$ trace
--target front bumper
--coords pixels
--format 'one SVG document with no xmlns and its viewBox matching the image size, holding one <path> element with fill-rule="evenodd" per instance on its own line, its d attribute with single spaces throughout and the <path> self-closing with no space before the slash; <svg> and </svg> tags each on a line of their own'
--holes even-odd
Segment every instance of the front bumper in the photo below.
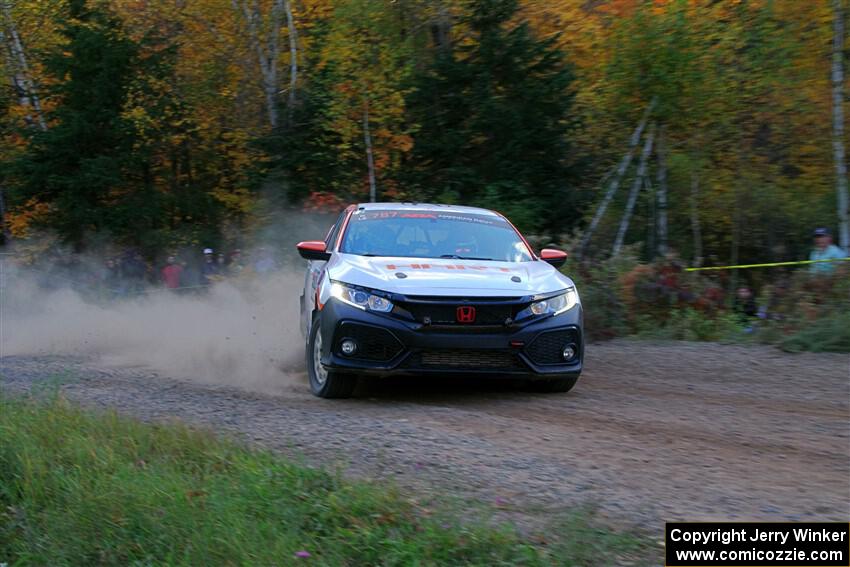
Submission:
<svg viewBox="0 0 850 567">
<path fill-rule="evenodd" d="M 500 327 L 479 328 L 472 326 L 432 326 L 359 309 L 332 298 L 319 313 L 323 348 L 322 363 L 328 370 L 378 375 L 417 374 L 482 374 L 495 376 L 540 378 L 577 377 L 582 369 L 584 350 L 581 304 L 562 314 Z M 353 339 L 359 347 L 353 356 L 343 356 L 339 346 L 344 339 Z M 574 345 L 577 355 L 566 364 L 561 355 L 566 344 Z"/>
</svg>

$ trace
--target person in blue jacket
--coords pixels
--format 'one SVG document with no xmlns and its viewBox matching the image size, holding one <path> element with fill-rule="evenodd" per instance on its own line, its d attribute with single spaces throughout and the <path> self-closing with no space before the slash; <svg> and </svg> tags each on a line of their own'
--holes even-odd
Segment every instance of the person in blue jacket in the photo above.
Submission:
<svg viewBox="0 0 850 567">
<path fill-rule="evenodd" d="M 813 261 L 818 260 L 833 260 L 847 258 L 846 252 L 832 242 L 832 236 L 830 232 L 827 228 L 817 228 L 814 232 L 814 247 L 811 252 L 809 259 Z M 834 273 L 840 262 L 832 261 L 823 261 L 818 263 L 810 264 L 809 271 L 815 275 L 830 275 Z"/>
</svg>

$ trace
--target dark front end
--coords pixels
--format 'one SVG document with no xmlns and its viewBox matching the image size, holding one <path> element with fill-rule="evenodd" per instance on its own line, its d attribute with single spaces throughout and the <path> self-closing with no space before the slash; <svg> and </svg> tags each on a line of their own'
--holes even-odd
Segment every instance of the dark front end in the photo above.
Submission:
<svg viewBox="0 0 850 567">
<path fill-rule="evenodd" d="M 321 328 L 324 350 L 322 361 L 325 366 L 336 371 L 378 374 L 468 373 L 512 377 L 550 377 L 577 376 L 581 373 L 584 348 L 581 304 L 559 315 L 533 315 L 530 310 L 534 297 L 474 298 L 412 296 L 393 296 L 393 312 L 382 314 L 362 310 L 337 300 L 328 301 L 321 312 Z"/>
</svg>

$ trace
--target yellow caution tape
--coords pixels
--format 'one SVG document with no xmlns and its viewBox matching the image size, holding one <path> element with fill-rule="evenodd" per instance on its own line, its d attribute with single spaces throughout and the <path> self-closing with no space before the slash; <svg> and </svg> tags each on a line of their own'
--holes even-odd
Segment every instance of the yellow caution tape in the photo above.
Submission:
<svg viewBox="0 0 850 567">
<path fill-rule="evenodd" d="M 828 259 L 816 260 L 796 261 L 786 262 L 768 263 L 756 264 L 709 267 L 687 268 L 684 270 L 689 272 L 694 271 L 719 270 L 739 269 L 769 267 L 773 267 L 797 265 L 803 265 L 828 262 L 850 261 L 850 257 L 845 258 Z"/>
</svg>

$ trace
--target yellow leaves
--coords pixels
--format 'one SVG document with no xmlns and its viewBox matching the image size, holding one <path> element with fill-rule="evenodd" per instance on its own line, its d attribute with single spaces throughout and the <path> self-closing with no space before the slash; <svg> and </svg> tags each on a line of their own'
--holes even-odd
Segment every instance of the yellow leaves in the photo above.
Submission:
<svg viewBox="0 0 850 567">
<path fill-rule="evenodd" d="M 234 212 L 247 215 L 252 212 L 254 204 L 253 195 L 247 189 L 243 188 L 217 187 L 212 192 L 213 197 L 222 203 L 230 210 Z"/>
<path fill-rule="evenodd" d="M 138 130 L 142 131 L 146 130 L 148 126 L 154 124 L 154 121 L 151 116 L 147 113 L 146 109 L 140 106 L 137 106 L 125 109 L 122 115 L 124 118 L 129 120 L 134 123 L 134 124 Z"/>
<path fill-rule="evenodd" d="M 333 150 L 343 159 L 362 162 L 365 181 L 366 170 L 365 129 L 364 121 L 368 121 L 376 176 L 384 191 L 385 174 L 399 166 L 402 155 L 412 149 L 413 143 L 406 117 L 405 99 L 408 92 L 406 85 L 412 69 L 412 60 L 409 41 L 403 33 L 397 12 L 370 0 L 336 0 L 327 4 L 333 9 L 324 43 L 317 47 L 318 61 L 313 65 L 332 78 L 329 86 L 330 100 L 325 108 L 323 129 L 330 133 L 334 144 Z M 358 193 L 360 188 L 351 188 L 352 192 Z"/>
<path fill-rule="evenodd" d="M 6 212 L 6 222 L 11 233 L 14 238 L 27 238 L 29 230 L 33 225 L 45 221 L 48 217 L 51 211 L 50 205 L 40 202 L 34 198 L 30 198 L 22 207 Z"/>
</svg>

